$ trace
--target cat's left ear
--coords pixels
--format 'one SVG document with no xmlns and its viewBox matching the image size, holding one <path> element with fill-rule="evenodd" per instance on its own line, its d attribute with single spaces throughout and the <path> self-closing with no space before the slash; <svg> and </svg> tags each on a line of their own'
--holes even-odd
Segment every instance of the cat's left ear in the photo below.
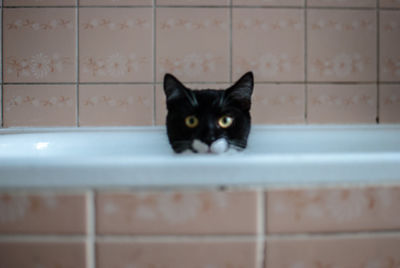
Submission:
<svg viewBox="0 0 400 268">
<path fill-rule="evenodd" d="M 163 83 L 165 95 L 166 95 L 167 101 L 177 97 L 181 95 L 184 95 L 184 93 L 186 89 L 184 85 L 175 77 L 172 75 L 168 73 L 164 75 L 164 83 Z"/>
<path fill-rule="evenodd" d="M 251 105 L 251 96 L 253 91 L 254 83 L 254 79 L 253 74 L 252 72 L 248 72 L 242 76 L 236 83 L 225 91 L 225 97 L 228 101 L 232 101 L 239 105 L 242 110 L 249 110 Z"/>
</svg>

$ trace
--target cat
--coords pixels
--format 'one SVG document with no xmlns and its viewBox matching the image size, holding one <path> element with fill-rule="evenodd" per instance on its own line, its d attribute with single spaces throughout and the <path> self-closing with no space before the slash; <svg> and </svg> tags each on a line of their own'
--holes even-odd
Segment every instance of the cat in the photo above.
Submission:
<svg viewBox="0 0 400 268">
<path fill-rule="evenodd" d="M 177 78 L 170 74 L 165 74 L 163 83 L 168 113 L 166 119 L 166 125 L 169 142 L 173 150 L 177 153 L 189 151 L 196 153 L 222 153 L 232 149 L 240 151 L 246 148 L 248 136 L 250 132 L 251 124 L 250 107 L 251 109 L 251 96 L 253 91 L 254 81 L 253 72 L 247 72 L 235 83 L 230 87 L 224 90 L 215 90 L 211 89 L 195 90 L 190 89 L 184 86 Z"/>
</svg>

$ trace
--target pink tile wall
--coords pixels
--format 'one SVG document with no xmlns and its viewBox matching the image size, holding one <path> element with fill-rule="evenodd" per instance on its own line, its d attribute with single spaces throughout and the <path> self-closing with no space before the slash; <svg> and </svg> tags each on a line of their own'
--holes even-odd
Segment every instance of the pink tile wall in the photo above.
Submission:
<svg viewBox="0 0 400 268">
<path fill-rule="evenodd" d="M 182 192 L 178 191 L 162 192 L 148 192 L 142 191 L 138 193 L 98 193 L 96 201 L 97 231 L 102 234 L 194 234 L 198 235 L 221 234 L 255 234 L 257 221 L 256 204 L 257 197 L 255 192 L 192 191 Z"/>
<path fill-rule="evenodd" d="M 166 112 L 161 84 L 164 73 L 170 72 L 187 83 L 206 82 L 210 85 L 229 85 L 248 70 L 254 71 L 256 82 L 252 111 L 255 124 L 312 124 L 341 123 L 354 124 L 399 123 L 396 89 L 400 83 L 400 56 L 398 48 L 400 44 L 400 2 L 396 0 L 220 0 L 216 1 L 178 0 L 64 0 L 60 1 L 42 0 L 4 0 L 1 19 L 2 35 L 1 125 L 5 127 L 24 126 L 76 126 L 163 125 Z M 54 111 L 48 108 L 32 109 L 26 103 L 10 110 L 10 96 L 26 86 L 43 88 L 33 90 L 36 99 L 45 100 L 49 97 L 59 98 L 59 87 L 70 87 L 67 98 L 72 106 Z M 88 99 L 97 97 L 114 100 L 88 107 Z M 128 103 L 121 112 L 121 105 L 104 105 L 116 102 Z M 136 96 L 146 100 L 137 102 L 131 100 Z M 50 91 L 43 90 L 54 85 Z"/>
<path fill-rule="evenodd" d="M 399 266 L 400 236 L 400 185 L 370 185 L 368 186 L 266 189 L 232 189 L 228 190 L 206 189 L 135 190 L 91 189 L 48 190 L 1 191 L 0 196 L 0 265 L 17 268 L 22 267 L 64 268 L 75 267 L 156 268 L 332 268 L 395 268 Z"/>
</svg>

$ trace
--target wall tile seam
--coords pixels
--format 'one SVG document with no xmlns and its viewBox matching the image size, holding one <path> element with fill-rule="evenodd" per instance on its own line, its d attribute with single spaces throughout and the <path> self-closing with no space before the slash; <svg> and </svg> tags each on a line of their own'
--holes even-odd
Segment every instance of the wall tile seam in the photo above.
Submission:
<svg viewBox="0 0 400 268">
<path fill-rule="evenodd" d="M 157 21 L 157 9 L 155 8 L 156 4 L 156 0 L 152 0 L 152 9 L 153 23 L 152 32 L 153 30 L 152 39 L 152 45 L 153 51 L 152 49 L 153 63 L 153 70 L 152 68 L 153 76 L 153 110 L 152 108 L 153 113 L 152 120 L 152 125 L 154 126 L 158 124 L 156 124 L 157 116 L 157 104 L 156 106 L 157 100 L 156 96 L 157 92 L 157 83 L 156 85 L 157 79 L 157 68 L 156 64 L 157 64 L 156 58 L 157 54 L 157 49 L 156 44 L 157 36 L 156 29 L 157 29 L 156 25 Z"/>
<path fill-rule="evenodd" d="M 369 232 L 365 231 L 355 232 L 335 232 L 305 233 L 305 232 L 277 234 L 276 233 L 266 234 L 264 236 L 254 235 L 169 235 L 133 235 L 129 234 L 123 235 L 95 235 L 93 238 L 93 245 L 100 243 L 134 243 L 145 242 L 147 243 L 162 242 L 166 243 L 173 242 L 177 243 L 182 242 L 197 242 L 201 243 L 212 242 L 252 242 L 256 243 L 261 239 L 265 241 L 270 239 L 289 240 L 316 239 L 333 239 L 331 238 L 344 239 L 371 238 L 392 237 L 400 237 L 400 228 L 399 230 L 383 231 L 373 231 Z M 0 243 L 13 242 L 52 243 L 52 242 L 75 243 L 86 243 L 88 239 L 88 235 L 44 235 L 40 234 L 36 235 L 25 235 L 16 233 L 18 234 L 0 234 Z"/>
<path fill-rule="evenodd" d="M 7 9 L 13 9 L 30 8 L 35 9 L 58 8 L 82 8 L 86 9 L 95 8 L 108 8 L 112 9 L 125 8 L 139 9 L 144 8 L 150 8 L 154 9 L 161 8 L 188 8 L 211 9 L 226 9 L 230 8 L 237 9 L 235 8 L 262 9 L 298 9 L 325 10 L 323 9 L 332 10 L 369 10 L 379 10 L 400 11 L 400 7 L 350 7 L 330 6 L 326 6 L 321 7 L 311 6 L 306 7 L 302 6 L 279 6 L 281 5 L 273 6 L 262 6 L 242 5 L 238 5 L 214 6 L 198 6 L 182 5 L 178 6 L 166 5 L 160 5 L 154 6 L 150 5 L 146 6 L 129 6 L 131 5 L 109 6 L 100 5 L 94 6 L 76 6 L 70 5 L 72 6 L 4 6 L 0 8 Z"/>
<path fill-rule="evenodd" d="M 0 90 L 0 128 L 4 128 L 4 110 L 5 112 L 4 103 L 4 88 L 3 81 L 4 83 L 3 66 L 4 49 L 3 38 L 3 23 L 4 13 L 3 4 L 3 0 L 1 0 L 0 3 L 1 3 L 0 18 L 0 37 L 1 41 L 0 58 L 1 62 L 0 63 L 0 79 L 1 83 Z"/>
<path fill-rule="evenodd" d="M 95 194 L 94 190 L 92 190 L 87 192 L 86 197 L 86 210 L 87 208 L 86 215 L 86 251 L 86 267 L 89 268 L 95 268 L 96 266 L 95 240 L 96 238 L 96 215 Z"/>
<path fill-rule="evenodd" d="M 147 82 L 96 82 L 68 83 L 46 82 L 7 82 L 2 84 L 3 86 L 14 85 L 21 85 L 26 86 L 33 85 L 69 85 L 73 86 L 80 85 L 122 85 L 151 85 L 149 86 L 158 85 L 162 85 L 164 82 L 155 82 L 157 83 Z M 396 81 L 374 82 L 312 82 L 307 82 L 307 83 L 300 81 L 255 81 L 254 85 L 261 84 L 266 84 L 277 85 L 284 84 L 307 85 L 400 85 L 400 81 Z M 232 82 L 223 82 L 217 81 L 219 82 L 182 82 L 186 85 L 226 85 Z"/>
<path fill-rule="evenodd" d="M 377 81 L 376 85 L 377 89 L 376 104 L 376 123 L 379 124 L 380 122 L 380 83 L 379 85 L 380 77 L 380 12 L 379 8 L 380 0 L 376 0 L 376 8 L 377 6 L 376 15 L 376 47 L 377 45 L 376 52 L 376 56 L 377 61 L 376 68 Z"/>
<path fill-rule="evenodd" d="M 304 89 L 304 123 L 308 125 L 308 69 L 307 71 L 308 65 L 308 25 L 307 27 L 308 19 L 307 7 L 308 3 L 307 0 L 304 0 L 304 12 L 303 17 L 304 15 L 303 21 L 304 19 L 304 82 L 305 80 Z"/>
<path fill-rule="evenodd" d="M 267 193 L 262 189 L 257 190 L 257 218 L 258 216 L 257 223 L 257 235 L 258 233 L 257 244 L 256 261 L 257 268 L 261 268 L 265 267 L 266 260 L 266 256 L 265 254 L 266 250 L 265 246 L 266 226 L 266 197 Z"/>
<path fill-rule="evenodd" d="M 76 117 L 76 126 L 79 127 L 80 125 L 80 120 L 79 116 L 80 114 L 80 110 L 79 106 L 80 106 L 79 100 L 80 74 L 80 58 L 79 39 L 80 29 L 79 25 L 80 21 L 79 15 L 80 17 L 79 8 L 76 8 L 75 14 L 76 18 L 75 17 L 76 29 L 76 41 L 75 45 L 76 53 L 76 67 L 75 65 L 77 83 L 76 84 L 76 97 L 75 95 L 76 101 L 76 105 L 75 109 Z M 79 0 L 76 0 L 76 4 L 79 4 Z"/>
</svg>

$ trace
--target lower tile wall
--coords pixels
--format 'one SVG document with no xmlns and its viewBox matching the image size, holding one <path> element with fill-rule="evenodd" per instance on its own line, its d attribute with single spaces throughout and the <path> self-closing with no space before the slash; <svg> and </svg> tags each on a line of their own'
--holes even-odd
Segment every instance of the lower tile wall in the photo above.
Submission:
<svg viewBox="0 0 400 268">
<path fill-rule="evenodd" d="M 128 190 L 37 190 L 13 191 L 2 190 L 0 194 L 0 267 L 15 268 L 25 267 L 42 268 L 95 268 L 281 268 L 377 268 L 400 267 L 400 185 L 380 186 L 280 189 L 243 189 L 217 190 L 213 189 L 148 191 Z"/>
</svg>

